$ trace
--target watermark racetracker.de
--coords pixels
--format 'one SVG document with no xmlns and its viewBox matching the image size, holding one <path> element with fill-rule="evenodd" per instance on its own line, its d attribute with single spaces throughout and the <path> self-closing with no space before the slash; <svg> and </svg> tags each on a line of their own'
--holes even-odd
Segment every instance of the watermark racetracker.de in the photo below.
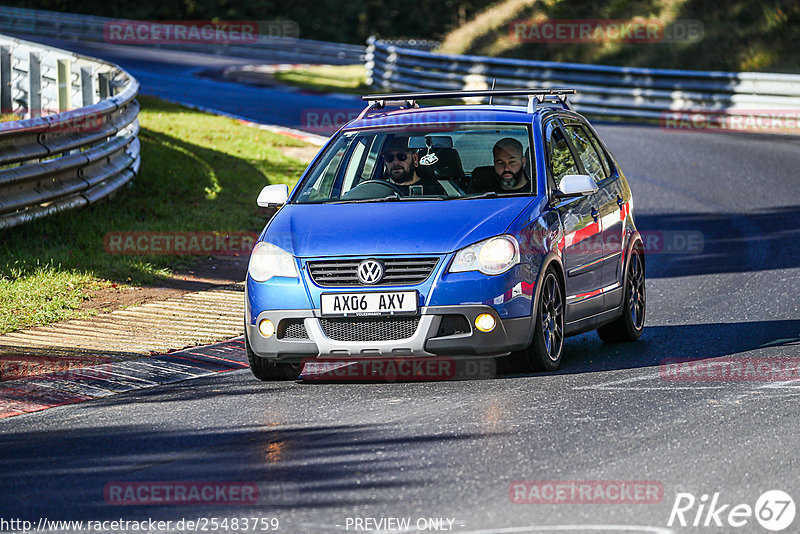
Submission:
<svg viewBox="0 0 800 534">
<path fill-rule="evenodd" d="M 34 110 L 28 110 L 24 112 L 14 109 L 0 109 L 0 115 L 13 120 L 0 121 L 0 132 L 16 128 L 15 121 L 28 118 L 49 117 L 46 131 L 48 135 L 79 133 L 95 133 L 109 127 L 112 116 L 109 112 L 101 112 L 84 109 L 64 110 L 46 108 Z M 52 116 L 58 114 L 58 120 L 54 120 Z"/>
<path fill-rule="evenodd" d="M 433 111 L 423 114 L 393 114 L 389 111 L 397 108 L 387 106 L 387 113 L 383 114 L 377 113 L 372 115 L 367 119 L 370 127 L 384 127 L 388 128 L 401 127 L 407 132 L 422 132 L 427 133 L 440 131 L 445 132 L 457 127 L 473 125 L 479 126 L 492 119 L 485 114 L 474 114 L 464 111 L 459 111 L 457 116 L 453 111 Z M 362 109 L 342 108 L 308 108 L 301 112 L 299 128 L 310 132 L 329 135 L 360 116 Z"/>
<path fill-rule="evenodd" d="M 465 359 L 448 357 L 406 358 L 387 358 L 361 358 L 354 360 L 340 361 L 309 359 L 303 362 L 302 379 L 308 381 L 337 382 L 387 382 L 463 380 L 493 378 L 497 372 L 497 361 L 492 358 L 475 358 Z"/>
<path fill-rule="evenodd" d="M 656 504 L 662 502 L 664 495 L 664 488 L 662 482 L 650 480 L 519 480 L 511 483 L 509 487 L 509 498 L 512 503 L 519 504 Z"/>
<path fill-rule="evenodd" d="M 52 355 L 35 355 L 25 354 L 17 357 L 8 356 L 0 360 L 0 380 L 11 380 L 36 375 L 41 379 L 69 381 L 75 379 L 95 379 L 99 380 L 107 378 L 111 375 L 111 359 L 107 357 L 84 354 Z"/>
<path fill-rule="evenodd" d="M 230 255 L 249 254 L 258 238 L 258 234 L 247 232 L 109 232 L 104 237 L 104 249 L 107 254 L 116 255 Z"/>
<path fill-rule="evenodd" d="M 118 20 L 105 23 L 103 31 L 104 41 L 111 44 L 140 45 L 218 44 L 227 45 L 250 45 L 269 39 L 296 40 L 299 35 L 299 27 L 296 22 L 287 20 L 192 20 L 180 21 L 154 20 L 148 21 Z"/>
<path fill-rule="evenodd" d="M 112 481 L 103 486 L 103 496 L 106 504 L 117 506 L 172 506 L 195 505 L 201 506 L 224 505 L 290 505 L 296 503 L 299 498 L 299 487 L 296 483 L 283 481 L 266 482 L 246 481 Z"/>
<path fill-rule="evenodd" d="M 800 380 L 800 358 L 794 357 L 763 357 L 759 358 L 739 357 L 720 357 L 708 359 L 687 359 L 673 358 L 662 360 L 659 366 L 659 375 L 663 380 L 681 382 L 768 382 Z"/>
<path fill-rule="evenodd" d="M 665 111 L 661 113 L 659 121 L 660 127 L 665 130 L 681 132 L 742 132 L 800 134 L 800 109 L 793 109 L 745 109 L 711 110 L 694 109 Z"/>
<path fill-rule="evenodd" d="M 574 43 L 663 43 L 696 42 L 702 40 L 704 32 L 703 22 L 697 20 L 676 20 L 665 24 L 660 19 L 637 17 L 630 19 L 564 19 L 554 20 L 520 19 L 510 22 L 508 26 L 509 39 L 513 42 L 522 43 L 555 43 L 559 44 Z"/>
</svg>

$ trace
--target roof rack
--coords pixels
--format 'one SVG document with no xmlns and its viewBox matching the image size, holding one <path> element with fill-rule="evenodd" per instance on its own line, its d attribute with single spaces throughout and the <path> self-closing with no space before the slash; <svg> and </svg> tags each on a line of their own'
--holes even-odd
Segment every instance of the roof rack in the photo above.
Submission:
<svg viewBox="0 0 800 534">
<path fill-rule="evenodd" d="M 576 93 L 576 89 L 556 88 L 549 89 L 501 89 L 434 92 L 375 94 L 362 96 L 362 100 L 372 103 L 358 116 L 361 118 L 373 110 L 382 109 L 388 102 L 397 103 L 406 107 L 420 107 L 416 104 L 416 100 L 433 99 L 442 99 L 476 97 L 490 97 L 490 103 L 492 97 L 503 96 L 528 96 L 528 112 L 532 113 L 535 109 L 537 103 L 541 104 L 548 100 L 557 102 L 572 111 L 572 107 L 568 102 L 567 95 Z"/>
<path fill-rule="evenodd" d="M 400 98 L 396 99 L 392 98 L 393 99 L 382 99 L 371 101 L 363 111 L 358 115 L 357 119 L 361 119 L 371 112 L 383 109 L 389 102 L 397 104 L 406 109 L 415 108 L 419 108 L 418 104 L 413 100 L 404 99 Z M 371 94 L 366 96 L 372 96 Z M 366 99 L 364 96 L 362 99 Z"/>
</svg>

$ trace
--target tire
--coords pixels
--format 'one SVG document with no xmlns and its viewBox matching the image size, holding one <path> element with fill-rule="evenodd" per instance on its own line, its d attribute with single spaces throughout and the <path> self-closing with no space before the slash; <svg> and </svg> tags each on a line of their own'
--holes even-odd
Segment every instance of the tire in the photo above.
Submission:
<svg viewBox="0 0 800 534">
<path fill-rule="evenodd" d="M 633 249 L 625 278 L 625 290 L 623 300 L 623 314 L 613 322 L 598 328 L 598 333 L 601 339 L 606 342 L 626 342 L 638 340 L 641 336 L 645 322 L 646 302 L 645 277 L 643 254 L 639 249 Z"/>
<path fill-rule="evenodd" d="M 563 349 L 565 318 L 565 300 L 563 292 L 558 276 L 553 268 L 548 268 L 542 280 L 542 287 L 533 322 L 534 334 L 531 345 L 521 352 L 512 354 L 512 360 L 517 368 L 525 367 L 529 370 L 544 371 L 555 371 L 560 367 Z"/>
<path fill-rule="evenodd" d="M 254 353 L 250 345 L 246 330 L 245 337 L 246 351 L 251 371 L 256 378 L 263 381 L 296 380 L 299 376 L 302 369 L 302 364 L 282 363 L 275 363 L 271 362 L 265 358 L 260 357 Z"/>
</svg>

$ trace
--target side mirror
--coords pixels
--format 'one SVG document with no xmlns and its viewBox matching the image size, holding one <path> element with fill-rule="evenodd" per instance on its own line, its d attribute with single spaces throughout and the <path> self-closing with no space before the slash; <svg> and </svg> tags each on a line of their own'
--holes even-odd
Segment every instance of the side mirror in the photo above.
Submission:
<svg viewBox="0 0 800 534">
<path fill-rule="evenodd" d="M 594 180 L 589 175 L 565 175 L 560 182 L 560 190 L 553 191 L 553 196 L 558 199 L 592 195 L 599 190 Z"/>
<path fill-rule="evenodd" d="M 282 206 L 288 200 L 289 194 L 289 190 L 287 184 L 276 184 L 265 186 L 258 195 L 257 201 L 257 205 L 264 208 Z"/>
</svg>

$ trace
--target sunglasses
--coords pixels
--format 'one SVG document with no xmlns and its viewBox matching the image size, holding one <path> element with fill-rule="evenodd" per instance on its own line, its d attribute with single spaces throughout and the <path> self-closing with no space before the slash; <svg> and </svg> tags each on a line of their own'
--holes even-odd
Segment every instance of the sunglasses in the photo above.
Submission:
<svg viewBox="0 0 800 534">
<path fill-rule="evenodd" d="M 383 158 L 385 162 L 389 164 L 393 162 L 395 158 L 399 161 L 404 161 L 408 158 L 408 154 L 405 152 L 399 152 L 393 153 L 391 152 L 383 154 Z"/>
</svg>

